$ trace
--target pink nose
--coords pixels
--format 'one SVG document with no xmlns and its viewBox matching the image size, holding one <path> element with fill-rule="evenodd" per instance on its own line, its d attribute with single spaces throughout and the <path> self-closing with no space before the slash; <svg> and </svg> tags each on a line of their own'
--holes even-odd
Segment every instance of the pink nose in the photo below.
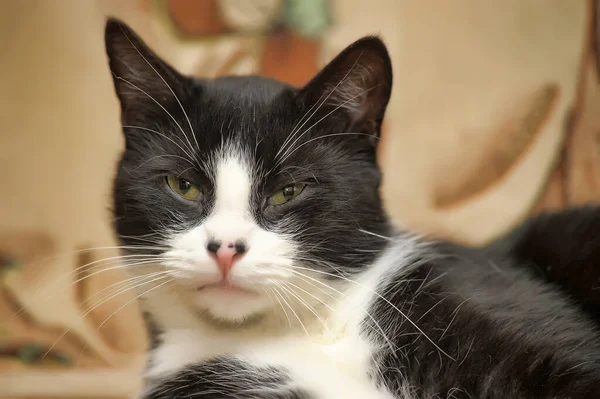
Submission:
<svg viewBox="0 0 600 399">
<path fill-rule="evenodd" d="M 234 263 L 246 252 L 246 247 L 243 242 L 239 241 L 235 243 L 230 242 L 222 243 L 221 241 L 211 240 L 207 246 L 207 249 L 216 261 L 223 277 L 226 277 L 232 268 Z"/>
</svg>

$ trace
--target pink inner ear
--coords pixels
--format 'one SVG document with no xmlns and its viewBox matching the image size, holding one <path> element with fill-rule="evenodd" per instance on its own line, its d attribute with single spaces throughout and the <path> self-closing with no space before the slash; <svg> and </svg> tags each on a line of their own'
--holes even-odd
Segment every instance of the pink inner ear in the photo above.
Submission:
<svg viewBox="0 0 600 399">
<path fill-rule="evenodd" d="M 344 50 L 328 64 L 322 70 L 304 89 L 305 97 L 310 105 L 326 103 L 327 109 L 321 110 L 335 117 L 344 114 L 346 121 L 355 126 L 377 126 L 383 117 L 384 112 L 391 93 L 392 77 L 391 62 L 384 44 L 381 40 L 375 37 L 368 36 L 353 43 Z"/>
<path fill-rule="evenodd" d="M 343 80 L 337 86 L 333 86 L 328 90 L 333 90 L 328 102 L 333 106 L 345 109 L 352 122 L 356 123 L 364 119 L 368 119 L 377 118 L 378 109 L 383 105 L 380 102 L 381 91 L 380 88 L 381 84 L 375 75 L 370 65 L 364 65 L 358 62 L 347 74 Z"/>
<path fill-rule="evenodd" d="M 368 108 L 369 104 L 367 103 L 369 99 L 368 92 L 363 92 L 356 97 L 353 101 L 348 109 L 348 112 L 351 118 L 353 123 L 357 123 L 367 117 Z"/>
</svg>

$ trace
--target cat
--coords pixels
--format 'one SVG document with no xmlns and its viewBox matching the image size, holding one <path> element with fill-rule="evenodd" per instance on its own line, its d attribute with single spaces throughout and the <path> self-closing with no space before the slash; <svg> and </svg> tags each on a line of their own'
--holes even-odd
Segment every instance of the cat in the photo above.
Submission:
<svg viewBox="0 0 600 399">
<path fill-rule="evenodd" d="M 129 28 L 119 20 L 109 19 L 105 30 L 106 49 L 120 107 L 125 146 L 114 183 L 115 228 L 124 250 L 124 265 L 132 274 L 130 284 L 138 288 L 155 333 L 142 398 L 388 399 L 439 398 L 596 398 L 600 389 L 600 331 L 577 293 L 586 296 L 594 287 L 569 283 L 534 270 L 548 270 L 557 255 L 561 266 L 576 262 L 598 269 L 600 254 L 600 208 L 574 209 L 571 214 L 542 216 L 485 248 L 470 248 L 443 241 L 431 240 L 398 228 L 386 215 L 379 193 L 381 175 L 375 154 L 392 85 L 391 61 L 384 43 L 375 36 L 364 37 L 346 48 L 301 89 L 258 76 L 199 79 L 183 76 L 159 57 Z"/>
</svg>

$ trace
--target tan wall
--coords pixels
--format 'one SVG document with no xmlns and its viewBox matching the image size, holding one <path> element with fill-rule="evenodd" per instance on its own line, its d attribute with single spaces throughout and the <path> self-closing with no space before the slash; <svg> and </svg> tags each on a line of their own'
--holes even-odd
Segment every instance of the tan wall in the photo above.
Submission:
<svg viewBox="0 0 600 399">
<path fill-rule="evenodd" d="M 74 286 L 69 285 L 77 278 L 68 274 L 80 263 L 114 255 L 115 251 L 106 250 L 75 254 L 79 249 L 114 245 L 109 210 L 111 181 L 121 144 L 117 104 L 103 48 L 104 13 L 110 8 L 125 16 L 133 10 L 108 1 L 27 1 L 0 2 L 0 81 L 0 237 L 0 248 L 19 261 L 35 261 L 17 274 L 3 276 L 5 290 L 0 298 L 0 344 L 17 345 L 41 344 L 45 349 L 56 343 L 55 350 L 68 354 L 79 367 L 77 373 L 64 367 L 33 365 L 26 373 L 22 363 L 0 355 L 0 397 L 23 394 L 39 397 L 53 394 L 63 398 L 67 394 L 88 397 L 99 393 L 103 397 L 133 394 L 137 389 L 143 360 L 140 356 L 146 347 L 144 330 L 135 303 L 119 312 L 98 331 L 97 326 L 115 309 L 131 299 L 132 295 L 124 295 L 99 307 L 85 317 L 84 300 L 93 292 L 116 281 L 119 277 L 114 271 L 101 274 Z M 152 33 L 147 23 L 137 15 L 127 18 L 140 30 Z M 14 318 L 20 304 L 26 306 L 30 312 L 27 318 Z M 9 336 L 4 335 L 8 326 Z"/>
<path fill-rule="evenodd" d="M 98 250 L 76 256 L 77 249 L 114 245 L 109 213 L 111 180 L 122 141 L 119 128 L 118 109 L 103 48 L 103 28 L 106 14 L 122 17 L 160 53 L 185 72 L 209 77 L 224 73 L 265 73 L 298 83 L 353 40 L 366 33 L 380 32 L 390 47 L 396 73 L 393 97 L 386 122 L 381 157 L 385 175 L 384 198 L 395 220 L 420 231 L 477 244 L 492 238 L 535 210 L 600 200 L 599 99 L 595 54 L 591 49 L 591 2 L 554 0 L 507 0 L 502 2 L 414 0 L 372 0 L 366 8 L 362 0 L 333 0 L 335 24 L 323 39 L 306 40 L 292 33 L 244 35 L 228 18 L 211 25 L 207 32 L 228 32 L 217 38 L 177 36 L 153 5 L 165 2 L 104 0 L 0 1 L 0 255 L 6 253 L 30 264 L 0 276 L 0 345 L 16 345 L 31 340 L 70 354 L 80 354 L 75 368 L 61 367 L 51 372 L 41 364 L 28 365 L 0 353 L 0 397 L 57 395 L 61 397 L 126 397 L 137 390 L 146 340 L 132 295 L 125 294 L 97 308 L 86 317 L 82 301 L 120 279 L 117 272 L 102 273 L 70 287 L 75 277 L 69 273 L 81 264 L 110 256 L 114 251 Z M 13 316 L 22 305 L 29 311 L 27 319 Z M 286 65 L 307 65 L 286 75 Z M 118 309 L 109 322 L 99 330 L 98 325 Z M 64 280 L 41 295 L 61 275 Z M 220 1 L 208 0 L 213 11 Z"/>
</svg>

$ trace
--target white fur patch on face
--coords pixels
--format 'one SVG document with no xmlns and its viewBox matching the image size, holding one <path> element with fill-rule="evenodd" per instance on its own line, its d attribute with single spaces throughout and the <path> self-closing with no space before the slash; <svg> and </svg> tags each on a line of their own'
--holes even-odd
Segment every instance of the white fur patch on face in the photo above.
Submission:
<svg viewBox="0 0 600 399">
<path fill-rule="evenodd" d="M 284 236 L 261 228 L 254 219 L 251 211 L 252 177 L 252 169 L 241 154 L 228 150 L 216 158 L 214 176 L 215 204 L 210 214 L 201 225 L 173 237 L 170 243 L 172 249 L 164 255 L 170 259 L 164 263 L 187 289 L 186 291 L 190 301 L 199 311 L 208 311 L 213 317 L 233 321 L 242 320 L 257 314 L 264 313 L 279 303 L 270 299 L 269 290 L 292 278 L 291 266 L 296 244 Z M 237 256 L 228 274 L 224 277 L 212 253 L 207 250 L 207 246 L 210 241 L 217 241 L 227 246 L 239 241 L 244 242 L 246 249 L 243 255 Z"/>
</svg>

